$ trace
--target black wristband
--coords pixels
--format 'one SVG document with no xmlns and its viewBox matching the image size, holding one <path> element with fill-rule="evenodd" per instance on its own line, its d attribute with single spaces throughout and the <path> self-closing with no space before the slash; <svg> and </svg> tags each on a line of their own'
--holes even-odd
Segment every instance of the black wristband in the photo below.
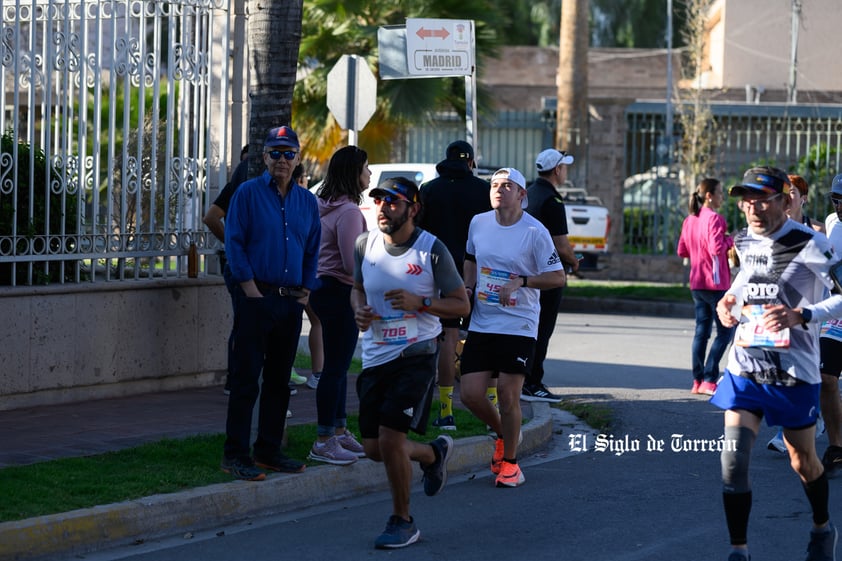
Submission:
<svg viewBox="0 0 842 561">
<path fill-rule="evenodd" d="M 521 275 L 522 283 L 522 287 L 526 287 L 528 286 L 527 281 L 527 276 L 523 275 Z"/>
</svg>

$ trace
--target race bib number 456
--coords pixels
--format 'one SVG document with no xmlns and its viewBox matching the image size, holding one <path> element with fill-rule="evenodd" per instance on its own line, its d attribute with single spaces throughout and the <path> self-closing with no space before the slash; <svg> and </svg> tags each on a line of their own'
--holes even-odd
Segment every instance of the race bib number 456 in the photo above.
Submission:
<svg viewBox="0 0 842 561">
<path fill-rule="evenodd" d="M 501 286 L 517 276 L 516 274 L 505 271 L 491 269 L 487 267 L 481 267 L 479 270 L 476 295 L 479 301 L 492 305 L 500 305 L 499 293 Z M 517 302 L 516 293 L 511 295 L 508 306 L 514 306 Z"/>
</svg>

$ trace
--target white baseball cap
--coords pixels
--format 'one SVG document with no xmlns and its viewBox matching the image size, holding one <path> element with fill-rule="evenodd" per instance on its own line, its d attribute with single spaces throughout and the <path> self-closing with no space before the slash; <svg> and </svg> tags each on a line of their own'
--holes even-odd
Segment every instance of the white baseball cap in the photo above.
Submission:
<svg viewBox="0 0 842 561">
<path fill-rule="evenodd" d="M 491 178 L 492 183 L 496 177 L 506 177 L 517 185 L 526 192 L 526 182 L 523 174 L 514 168 L 501 168 L 494 172 Z M 525 195 L 521 202 L 522 209 L 526 209 L 528 205 L 528 199 Z"/>
<path fill-rule="evenodd" d="M 542 151 L 536 158 L 536 167 L 539 172 L 551 171 L 552 170 L 559 165 L 563 164 L 568 165 L 573 164 L 574 160 L 573 156 L 564 152 L 551 148 Z"/>
</svg>

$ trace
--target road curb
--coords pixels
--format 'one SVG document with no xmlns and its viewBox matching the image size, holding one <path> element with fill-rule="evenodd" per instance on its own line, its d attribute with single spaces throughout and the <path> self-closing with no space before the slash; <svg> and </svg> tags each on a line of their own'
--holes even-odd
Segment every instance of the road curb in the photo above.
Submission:
<svg viewBox="0 0 842 561">
<path fill-rule="evenodd" d="M 56 554 L 71 555 L 186 532 L 194 532 L 246 520 L 252 517 L 284 513 L 302 508 L 388 489 L 382 465 L 368 460 L 363 460 L 346 467 L 323 465 L 311 466 L 302 474 L 273 474 L 264 482 L 234 481 L 176 493 L 157 495 L 134 500 L 12 522 L 0 523 L 0 559 L 18 561 L 36 559 Z M 493 451 L 493 440 L 483 435 L 457 440 L 448 470 L 452 474 L 464 473 L 486 466 Z M 531 405 L 533 416 L 523 427 L 523 441 L 519 450 L 524 456 L 545 448 L 552 437 L 552 415 L 548 404 L 534 401 Z M 416 481 L 421 477 L 420 467 L 413 465 Z"/>
</svg>

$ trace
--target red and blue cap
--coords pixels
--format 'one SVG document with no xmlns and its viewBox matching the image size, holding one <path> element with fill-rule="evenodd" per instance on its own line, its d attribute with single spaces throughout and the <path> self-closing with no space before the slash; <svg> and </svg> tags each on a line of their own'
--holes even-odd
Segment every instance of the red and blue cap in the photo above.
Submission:
<svg viewBox="0 0 842 561">
<path fill-rule="evenodd" d="M 743 177 L 742 182 L 731 187 L 728 192 L 730 196 L 740 197 L 750 194 L 766 194 L 770 196 L 783 193 L 789 193 L 791 182 L 788 176 L 784 171 L 774 167 L 768 166 L 750 168 L 746 171 Z"/>
<path fill-rule="evenodd" d="M 270 130 L 264 144 L 265 147 L 289 147 L 300 148 L 298 137 L 294 130 L 288 126 L 274 127 Z"/>
</svg>

